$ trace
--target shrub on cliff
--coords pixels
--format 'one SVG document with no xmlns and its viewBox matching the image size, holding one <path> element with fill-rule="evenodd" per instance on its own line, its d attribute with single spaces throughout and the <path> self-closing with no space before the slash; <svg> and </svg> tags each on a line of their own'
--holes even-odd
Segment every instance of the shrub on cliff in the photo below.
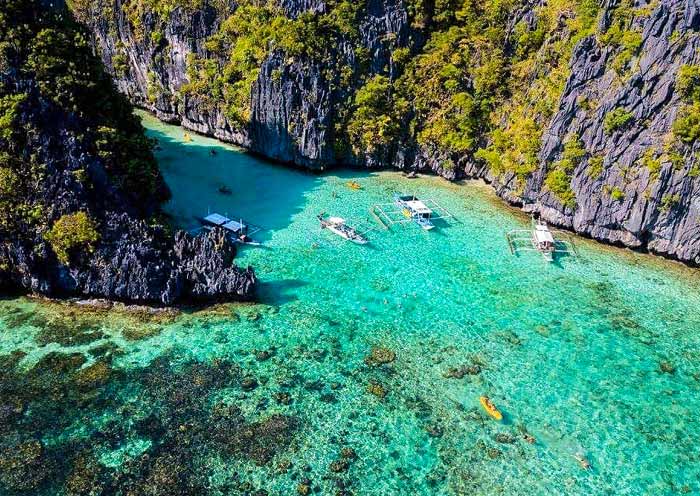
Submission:
<svg viewBox="0 0 700 496">
<path fill-rule="evenodd" d="M 606 134 L 611 134 L 626 127 L 634 118 L 632 113 L 622 108 L 618 107 L 605 114 L 604 123 L 604 130 Z"/>
<path fill-rule="evenodd" d="M 10 141 L 16 132 L 15 127 L 21 105 L 26 99 L 26 94 L 13 94 L 2 96 L 0 96 L 0 139 Z"/>
<path fill-rule="evenodd" d="M 562 204 L 570 208 L 576 207 L 576 198 L 571 186 L 571 178 L 566 172 L 561 169 L 554 169 L 547 174 L 545 181 L 546 188 L 556 196 L 560 200 Z"/>
<path fill-rule="evenodd" d="M 572 136 L 566 142 L 560 160 L 554 163 L 553 167 L 548 173 L 545 180 L 545 187 L 557 197 L 564 206 L 571 208 L 576 207 L 576 197 L 571 187 L 571 177 L 574 171 L 587 155 L 583 144 L 578 136 Z"/>
<path fill-rule="evenodd" d="M 95 222 L 84 212 L 76 212 L 78 213 L 64 215 L 56 221 L 52 227 L 44 236 L 49 243 L 56 254 L 58 259 L 64 264 L 68 264 L 70 260 L 70 256 L 78 250 L 84 250 L 91 252 L 100 237 Z"/>
<path fill-rule="evenodd" d="M 676 120 L 672 128 L 674 136 L 684 143 L 691 144 L 700 139 L 700 66 L 694 65 L 684 65 L 679 70 L 676 81 L 676 89 L 688 104 L 681 107 Z"/>
<path fill-rule="evenodd" d="M 361 88 L 356 93 L 354 103 L 354 111 L 348 126 L 348 133 L 353 150 L 357 154 L 373 154 L 380 148 L 388 145 L 399 136 L 401 115 L 406 111 L 407 103 L 403 101 L 395 102 L 392 98 L 392 86 L 388 78 L 378 75 L 371 79 Z"/>
<path fill-rule="evenodd" d="M 676 84 L 676 91 L 685 99 L 689 101 L 700 101 L 700 66 L 696 65 L 684 65 L 680 67 L 677 75 Z"/>
<path fill-rule="evenodd" d="M 694 104 L 683 107 L 679 113 L 679 115 L 673 125 L 673 134 L 684 143 L 691 144 L 700 139 L 700 103 L 694 103 Z"/>
</svg>

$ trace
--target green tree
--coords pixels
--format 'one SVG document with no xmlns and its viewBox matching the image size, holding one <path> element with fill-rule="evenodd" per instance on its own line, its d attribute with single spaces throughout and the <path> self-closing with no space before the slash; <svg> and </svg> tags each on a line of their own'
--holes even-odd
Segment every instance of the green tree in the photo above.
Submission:
<svg viewBox="0 0 700 496">
<path fill-rule="evenodd" d="M 93 251 L 95 245 L 100 238 L 95 222 L 84 212 L 76 212 L 78 213 L 64 215 L 56 221 L 50 230 L 45 234 L 45 238 L 49 243 L 56 254 L 60 262 L 67 265 L 69 264 L 71 255 L 79 250 L 84 250 L 89 252 Z"/>
</svg>

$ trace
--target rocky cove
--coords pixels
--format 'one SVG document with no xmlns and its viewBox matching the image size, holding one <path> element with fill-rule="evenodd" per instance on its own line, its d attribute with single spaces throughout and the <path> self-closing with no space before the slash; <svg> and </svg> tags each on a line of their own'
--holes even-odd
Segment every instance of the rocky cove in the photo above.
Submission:
<svg viewBox="0 0 700 496">
<path fill-rule="evenodd" d="M 695 268 L 577 238 L 578 258 L 561 257 L 549 265 L 536 253 L 513 256 L 502 233 L 527 226 L 529 218 L 504 205 L 491 189 L 474 180 L 454 184 L 424 173 L 414 180 L 388 171 L 335 170 L 319 175 L 269 163 L 228 145 L 143 116 L 148 138 L 158 139 L 157 161 L 173 196 L 162 208 L 177 225 L 188 226 L 208 207 L 223 212 L 235 206 L 237 214 L 268 228 L 259 235 L 264 247 L 241 247 L 235 262 L 257 268 L 259 302 L 222 304 L 202 310 L 141 312 L 105 305 L 89 307 L 19 298 L 0 300 L 0 493 L 21 496 L 115 494 L 245 496 L 312 494 L 384 496 L 390 494 L 455 496 L 470 494 L 540 495 L 675 494 L 699 491 L 695 449 L 700 437 L 693 413 L 698 408 L 700 289 Z M 423 198 L 435 198 L 458 218 L 427 233 L 415 226 L 369 232 L 370 245 L 357 246 L 318 229 L 317 214 L 322 210 L 357 219 L 367 214 L 366 208 L 407 187 Z M 491 418 L 480 405 L 479 396 L 487 394 L 504 414 L 502 423 Z M 231 195 L 216 194 L 219 185 L 230 186 Z M 592 469 L 583 470 L 576 457 L 585 457 Z"/>
<path fill-rule="evenodd" d="M 663 0 L 659 2 L 612 0 L 592 4 L 593 20 L 587 21 L 576 4 L 552 10 L 545 2 L 515 2 L 497 19 L 504 32 L 488 53 L 472 47 L 474 34 L 461 35 L 452 45 L 469 45 L 465 73 L 443 100 L 466 94 L 469 102 L 479 100 L 480 69 L 497 73 L 506 89 L 491 92 L 480 104 L 489 110 L 478 114 L 469 104 L 447 106 L 437 117 L 414 102 L 398 117 L 389 109 L 364 108 L 362 97 L 370 84 L 385 80 L 394 85 L 382 90 L 386 106 L 400 108 L 401 83 L 410 74 L 421 74 L 423 62 L 437 75 L 448 65 L 428 59 L 441 49 L 435 40 L 454 31 L 444 13 L 419 9 L 412 1 L 372 0 L 357 5 L 347 29 L 318 28 L 307 36 L 319 36 L 323 49 L 290 51 L 282 42 L 262 37 L 263 51 L 253 58 L 254 70 L 237 75 L 227 65 L 228 47 L 241 43 L 248 27 L 231 36 L 227 30 L 237 4 L 177 2 L 166 13 L 121 0 L 111 6 L 99 2 L 77 9 L 78 17 L 89 26 L 97 50 L 121 92 L 162 119 L 246 148 L 271 159 L 321 171 L 337 165 L 431 171 L 450 179 L 484 178 L 504 200 L 529 212 L 537 212 L 551 222 L 600 241 L 646 250 L 692 264 L 700 263 L 700 183 L 696 141 L 673 139 L 674 122 L 692 110 L 682 92 L 676 89 L 680 68 L 697 64 L 700 7 L 692 0 Z M 337 18 L 343 2 L 283 0 L 273 14 L 308 24 L 312 18 Z M 471 145 L 448 143 L 434 137 L 428 123 L 445 120 L 444 136 L 463 125 Z M 373 118 L 367 126 L 381 127 L 384 117 L 397 121 L 380 136 L 365 139 L 352 127 L 369 112 Z M 245 120 L 230 110 L 230 91 L 242 91 Z M 489 69 L 483 58 L 501 56 L 510 62 Z M 212 69 L 230 78 L 211 87 Z M 579 151 L 570 159 L 564 144 L 575 140 Z M 412 76 L 429 92 L 433 82 Z M 451 114 L 470 115 L 475 122 L 462 122 Z M 481 3 L 464 9 L 487 9 Z"/>
<path fill-rule="evenodd" d="M 570 235 L 576 249 L 545 262 L 539 253 L 512 252 L 503 234 L 528 228 L 530 218 L 501 199 L 590 235 L 697 263 L 695 145 L 700 133 L 700 71 L 693 46 L 698 23 L 695 2 L 368 1 L 70 0 L 78 26 L 55 0 L 0 0 L 0 290 L 63 298 L 0 297 L 0 494 L 11 496 L 137 496 L 405 495 L 670 495 L 699 493 L 700 282 L 696 268 Z M 397 190 L 434 200 L 453 215 L 426 232 L 414 223 L 366 232 L 368 245 L 355 245 L 319 228 L 319 212 L 368 221 L 368 206 L 390 202 Z M 194 238 L 188 232 L 208 209 L 264 227 L 254 236 L 263 246 L 236 246 L 218 229 Z M 134 103 L 170 120 L 255 150 L 256 155 L 133 110 Z M 381 169 L 388 167 L 427 172 L 411 177 Z M 297 167 L 280 167 L 260 154 Z"/>
<path fill-rule="evenodd" d="M 257 281 L 252 268 L 242 269 L 234 265 L 236 246 L 223 232 L 216 230 L 198 237 L 173 229 L 162 214 L 161 205 L 170 196 L 153 155 L 153 144 L 144 137 L 144 131 L 131 106 L 116 90 L 79 30 L 59 4 L 48 8 L 38 1 L 3 4 L 0 19 L 2 42 L 0 57 L 0 285 L 2 291 L 65 297 L 105 298 L 116 301 L 156 305 L 252 299 Z"/>
</svg>

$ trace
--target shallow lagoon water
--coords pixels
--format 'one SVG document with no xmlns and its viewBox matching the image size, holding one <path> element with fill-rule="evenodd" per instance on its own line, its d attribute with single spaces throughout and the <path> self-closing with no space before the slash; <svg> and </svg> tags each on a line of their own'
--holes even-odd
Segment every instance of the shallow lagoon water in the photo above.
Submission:
<svg viewBox="0 0 700 496">
<path fill-rule="evenodd" d="M 261 281 L 259 304 L 223 306 L 170 319 L 141 321 L 109 314 L 90 317 L 90 323 L 59 315 L 66 310 L 23 299 L 0 301 L 0 356 L 15 354 L 17 382 L 56 353 L 82 355 L 76 374 L 106 361 L 108 377 L 85 386 L 85 379 L 75 379 L 92 398 L 83 409 L 66 407 L 60 421 L 28 422 L 38 409 L 28 408 L 8 425 L 14 437 L 41 439 L 49 455 L 61 460 L 46 494 L 72 490 L 62 482 L 83 462 L 116 488 L 148 481 L 165 455 L 157 450 L 166 434 L 141 427 L 145 419 L 186 432 L 200 427 L 200 434 L 189 437 L 178 467 L 181 484 L 211 494 L 296 494 L 307 478 L 314 493 L 378 495 L 403 494 L 700 494 L 700 423 L 700 287 L 697 270 L 575 238 L 580 257 L 563 257 L 549 265 L 536 253 L 511 256 L 503 233 L 528 226 L 528 218 L 502 205 L 487 187 L 474 182 L 456 185 L 431 177 L 409 180 L 395 173 L 332 172 L 319 176 L 270 164 L 217 142 L 144 118 L 150 134 L 160 141 L 159 159 L 174 198 L 166 208 L 180 226 L 192 229 L 209 208 L 263 226 L 263 248 L 242 247 L 236 263 L 254 266 Z M 352 245 L 319 230 L 316 215 L 322 211 L 348 218 L 368 219 L 368 206 L 389 201 L 396 190 L 435 199 L 457 216 L 429 234 L 412 225 L 372 230 L 368 247 Z M 282 415 L 290 422 L 263 442 L 275 444 L 270 453 L 230 447 L 251 440 L 244 436 L 211 441 L 221 429 L 215 420 L 223 406 L 235 406 L 248 426 Z M 69 318 L 84 339 L 51 338 L 53 319 Z M 506 415 L 502 423 L 491 420 L 479 406 L 479 395 L 489 395 Z M 396 360 L 382 365 L 367 359 L 373 348 L 393 350 Z M 203 396 L 195 406 L 188 397 L 160 402 L 179 383 L 183 391 Z M 583 471 L 573 455 L 584 455 L 593 468 Z M 449 377 L 449 370 L 472 367 L 462 378 Z M 86 453 L 81 462 L 66 453 L 69 448 Z M 255 378 L 258 387 L 242 387 L 244 377 Z M 360 182 L 362 191 L 348 189 L 347 181 Z M 210 419 L 201 425 L 188 410 Z M 340 456 L 350 446 L 357 458 Z M 523 432 L 529 432 L 537 443 L 525 442 Z M 232 190 L 229 196 L 217 192 L 221 185 Z"/>
</svg>

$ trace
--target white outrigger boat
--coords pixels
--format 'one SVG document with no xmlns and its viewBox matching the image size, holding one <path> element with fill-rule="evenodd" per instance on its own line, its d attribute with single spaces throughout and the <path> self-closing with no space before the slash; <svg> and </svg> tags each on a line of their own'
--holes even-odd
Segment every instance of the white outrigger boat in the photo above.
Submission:
<svg viewBox="0 0 700 496">
<path fill-rule="evenodd" d="M 322 229 L 326 229 L 344 239 L 357 244 L 363 245 L 368 243 L 368 239 L 354 227 L 350 226 L 345 219 L 339 217 L 327 216 L 323 213 L 322 213 L 317 216 Z"/>
<path fill-rule="evenodd" d="M 387 229 L 394 224 L 415 223 L 424 230 L 429 231 L 435 228 L 434 220 L 453 218 L 452 214 L 433 200 L 423 200 L 414 195 L 394 194 L 393 203 L 389 204 L 380 204 L 372 207 L 371 212 L 379 223 Z"/>
<path fill-rule="evenodd" d="M 394 202 L 401 210 L 404 217 L 412 219 L 417 224 L 424 230 L 431 230 L 435 227 L 431 219 L 434 212 L 423 202 L 414 195 L 404 195 L 394 194 Z"/>
<path fill-rule="evenodd" d="M 505 234 L 512 254 L 516 254 L 520 251 L 538 251 L 547 262 L 553 262 L 555 253 L 564 253 L 575 256 L 577 255 L 576 248 L 572 240 L 556 240 L 552 231 L 546 222 L 533 217 L 531 223 L 531 230 L 515 230 Z"/>
</svg>

